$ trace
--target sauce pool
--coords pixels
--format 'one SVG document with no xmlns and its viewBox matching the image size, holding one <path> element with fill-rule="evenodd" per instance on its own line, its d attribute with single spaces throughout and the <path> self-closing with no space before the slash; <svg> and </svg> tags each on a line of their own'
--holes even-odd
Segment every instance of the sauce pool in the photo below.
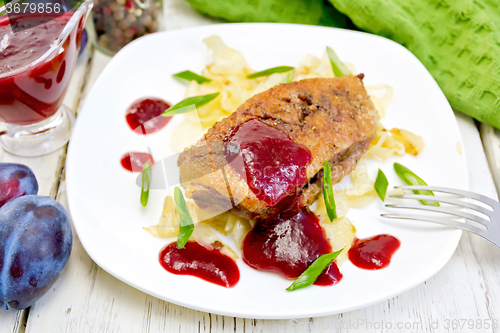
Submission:
<svg viewBox="0 0 500 333">
<path fill-rule="evenodd" d="M 249 186 L 255 195 L 269 207 L 274 207 L 287 196 L 300 191 L 307 181 L 305 168 L 311 160 L 311 154 L 307 148 L 291 140 L 285 133 L 270 126 L 257 119 L 251 119 L 239 125 L 225 140 L 229 144 L 225 144 L 225 158 L 229 161 L 234 159 L 235 155 L 242 154 L 245 170 L 236 170 L 242 177 L 246 178 Z"/>
<path fill-rule="evenodd" d="M 239 281 L 240 275 L 239 270 L 234 260 L 215 249 L 208 249 L 196 242 L 187 242 L 183 249 L 178 249 L 176 241 L 164 247 L 159 254 L 159 260 L 162 267 L 171 273 L 179 275 L 192 275 L 212 283 L 229 288 L 234 286 Z"/>
<path fill-rule="evenodd" d="M 153 157 L 149 153 L 135 152 L 129 152 L 122 156 L 121 161 L 121 165 L 127 170 L 131 172 L 142 172 L 144 164 L 148 161 L 152 166 L 154 163 Z"/>
<path fill-rule="evenodd" d="M 385 234 L 384 234 L 365 239 L 360 239 L 356 238 L 353 243 L 353 245 L 348 252 L 348 256 L 351 262 L 357 267 L 369 270 L 376 270 L 384 268 L 390 264 L 392 256 L 400 246 L 400 241 L 395 237 Z"/>
<path fill-rule="evenodd" d="M 297 212 L 286 212 L 274 217 L 263 220 L 258 220 L 254 228 L 246 236 L 243 243 L 243 260 L 250 266 L 258 270 L 276 272 L 287 278 L 293 279 L 298 277 L 315 260 L 320 256 L 331 252 L 331 246 L 325 237 L 317 216 L 306 208 L 303 208 Z M 343 277 L 334 261 L 316 280 L 315 284 L 324 286 L 338 283 Z"/>
<path fill-rule="evenodd" d="M 172 117 L 164 117 L 160 115 L 172 105 L 159 98 L 149 98 L 142 98 L 137 100 L 130 105 L 126 112 L 126 120 L 131 129 L 136 133 L 145 135 L 153 133 L 158 131 L 165 127 Z"/>
</svg>

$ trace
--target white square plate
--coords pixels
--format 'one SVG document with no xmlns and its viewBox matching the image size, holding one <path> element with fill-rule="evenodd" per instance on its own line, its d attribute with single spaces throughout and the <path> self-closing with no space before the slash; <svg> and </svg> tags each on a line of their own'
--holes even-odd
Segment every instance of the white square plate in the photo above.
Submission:
<svg viewBox="0 0 500 333">
<path fill-rule="evenodd" d="M 235 288 L 227 289 L 191 276 L 170 274 L 159 265 L 158 256 L 160 249 L 175 239 L 156 239 L 141 228 L 156 224 L 161 213 L 165 190 L 152 190 L 147 208 L 140 206 L 140 189 L 135 183 L 137 175 L 126 171 L 120 165 L 120 157 L 128 151 L 146 151 L 145 147 L 151 147 L 155 160 L 159 161 L 173 154 L 169 142 L 174 126 L 180 122 L 174 118 L 162 131 L 146 136 L 137 135 L 129 128 L 125 120 L 125 110 L 137 97 L 156 96 L 175 104 L 183 98 L 186 86 L 173 78 L 171 74 L 188 69 L 199 73 L 206 63 L 207 51 L 201 39 L 215 34 L 220 36 L 228 46 L 242 52 L 252 67 L 257 70 L 283 65 L 295 66 L 309 53 L 321 57 L 327 45 L 333 47 L 341 59 L 354 65 L 359 72 L 365 74 L 365 85 L 384 83 L 394 87 L 395 97 L 383 122 L 386 128 L 398 127 L 409 130 L 423 137 L 427 146 L 418 157 L 404 156 L 381 162 L 372 161 L 366 164 L 373 180 L 379 167 L 385 172 L 391 185 L 402 184 L 395 174 L 392 165 L 397 161 L 407 166 L 432 185 L 467 189 L 468 180 L 465 156 L 458 152 L 457 145 L 461 145 L 461 138 L 453 112 L 437 84 L 422 64 L 405 48 L 387 39 L 360 32 L 313 26 L 281 24 L 222 24 L 153 34 L 134 41 L 117 54 L 104 70 L 86 99 L 75 128 L 70 144 L 67 163 L 67 186 L 70 212 L 78 235 L 86 251 L 97 264 L 117 278 L 140 290 L 173 303 L 208 312 L 245 318 L 295 318 L 327 315 L 353 310 L 386 300 L 421 283 L 438 272 L 452 256 L 461 235 L 460 231 L 421 222 L 387 221 L 379 216 L 385 211 L 382 201 L 376 200 L 363 209 L 351 209 L 348 215 L 357 228 L 359 238 L 385 233 L 395 236 L 402 242 L 389 267 L 378 271 L 361 270 L 347 261 L 340 269 L 344 276 L 340 283 L 332 287 L 313 286 L 293 292 L 285 291 L 291 282 L 275 274 L 257 271 L 238 260 L 241 277 Z M 237 249 L 229 239 L 226 244 Z"/>
</svg>

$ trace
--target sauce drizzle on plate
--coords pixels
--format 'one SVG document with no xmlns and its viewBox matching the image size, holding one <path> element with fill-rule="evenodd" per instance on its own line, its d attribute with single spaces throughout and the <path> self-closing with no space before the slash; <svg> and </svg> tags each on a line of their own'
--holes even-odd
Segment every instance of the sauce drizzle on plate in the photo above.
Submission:
<svg viewBox="0 0 500 333">
<path fill-rule="evenodd" d="M 400 246 L 401 242 L 396 238 L 390 235 L 382 234 L 370 238 L 364 239 L 355 238 L 353 244 L 348 253 L 350 261 L 356 266 L 363 269 L 372 270 L 376 270 L 384 268 L 390 264 L 392 256 Z"/>
<path fill-rule="evenodd" d="M 174 242 L 164 247 L 159 254 L 159 259 L 161 266 L 171 273 L 181 275 L 190 275 L 195 276 L 212 283 L 229 288 L 234 286 L 239 281 L 240 275 L 239 270 L 233 259 L 226 255 L 215 249 L 208 249 L 196 242 L 188 241 L 182 249 L 177 249 L 177 243 Z"/>
<path fill-rule="evenodd" d="M 126 112 L 126 120 L 131 129 L 138 134 L 147 135 L 158 131 L 165 127 L 172 117 L 164 117 L 160 115 L 168 109 L 171 105 L 161 99 L 149 97 L 150 98 L 141 98 L 132 103 Z"/>
<path fill-rule="evenodd" d="M 121 160 L 121 164 L 123 168 L 131 172 L 142 172 L 144 164 L 149 160 L 150 165 L 154 164 L 153 157 L 149 153 L 137 152 L 129 152 L 122 156 Z"/>
</svg>

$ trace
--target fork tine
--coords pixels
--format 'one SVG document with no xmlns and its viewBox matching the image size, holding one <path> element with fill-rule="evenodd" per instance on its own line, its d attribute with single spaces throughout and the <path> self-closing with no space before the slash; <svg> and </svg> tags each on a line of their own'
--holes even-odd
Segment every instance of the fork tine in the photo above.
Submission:
<svg viewBox="0 0 500 333">
<path fill-rule="evenodd" d="M 478 211 L 490 217 L 491 217 L 492 210 L 485 209 L 485 208 L 474 204 L 459 200 L 450 198 L 444 198 L 427 195 L 418 195 L 404 194 L 402 195 L 390 195 L 391 198 L 414 199 L 420 200 L 429 201 L 441 202 L 451 204 L 468 208 Z"/>
<path fill-rule="evenodd" d="M 463 223 L 443 218 L 427 216 L 406 215 L 388 214 L 381 214 L 382 217 L 396 219 L 416 220 L 421 221 L 437 223 L 443 225 L 450 226 L 469 231 L 486 238 L 487 236 L 486 232 L 478 227 Z"/>
<path fill-rule="evenodd" d="M 486 196 L 473 192 L 450 188 L 433 186 L 418 185 L 412 186 L 393 186 L 396 188 L 400 188 L 410 190 L 428 190 L 432 191 L 452 194 L 459 195 L 477 200 L 487 204 L 493 208 L 497 207 L 500 203 Z"/>
<path fill-rule="evenodd" d="M 387 204 L 386 207 L 396 208 L 413 209 L 419 210 L 430 211 L 447 214 L 456 216 L 468 219 L 482 224 L 488 227 L 489 221 L 488 221 L 476 215 L 456 210 L 457 209 L 451 209 L 443 207 L 438 207 L 422 205 L 416 206 L 403 205 L 395 204 Z"/>
<path fill-rule="evenodd" d="M 464 223 L 462 223 L 447 219 L 435 217 L 429 217 L 409 215 L 384 214 L 383 214 L 380 215 L 385 218 L 399 219 L 414 220 L 418 220 L 428 222 L 432 222 L 448 226 L 454 227 L 468 231 L 478 235 L 494 244 L 500 248 L 500 240 L 494 238 L 493 235 L 488 236 L 488 232 L 477 227 Z"/>
</svg>

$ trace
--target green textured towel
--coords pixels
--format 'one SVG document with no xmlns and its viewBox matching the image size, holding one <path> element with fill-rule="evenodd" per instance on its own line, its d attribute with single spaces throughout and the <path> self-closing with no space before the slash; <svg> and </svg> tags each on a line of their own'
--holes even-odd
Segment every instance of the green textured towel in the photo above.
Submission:
<svg viewBox="0 0 500 333">
<path fill-rule="evenodd" d="M 203 14 L 229 21 L 236 22 L 271 22 L 294 23 L 329 26 L 340 27 L 348 27 L 350 22 L 344 15 L 340 13 L 331 5 L 325 4 L 323 0 L 187 0 L 196 10 Z"/>
<path fill-rule="evenodd" d="M 496 0 L 370 0 L 330 0 L 338 10 L 348 15 L 359 28 L 391 39 L 403 45 L 416 55 L 432 74 L 449 100 L 452 107 L 500 129 L 500 2 Z"/>
</svg>

